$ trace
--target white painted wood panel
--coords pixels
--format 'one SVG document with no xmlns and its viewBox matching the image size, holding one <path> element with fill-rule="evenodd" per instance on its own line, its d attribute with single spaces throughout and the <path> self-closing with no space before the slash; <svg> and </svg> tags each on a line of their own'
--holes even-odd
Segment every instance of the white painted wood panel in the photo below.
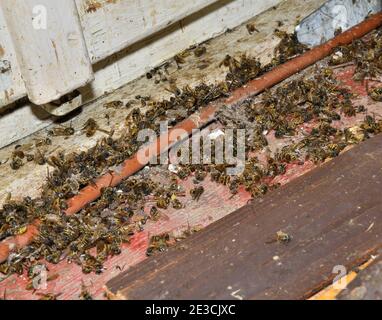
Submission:
<svg viewBox="0 0 382 320">
<path fill-rule="evenodd" d="M 155 33 L 160 31 L 166 27 L 208 6 L 213 3 L 220 2 L 217 0 L 145 0 L 118 0 L 114 1 L 106 0 L 76 0 L 84 32 L 84 35 L 89 48 L 89 54 L 93 63 L 97 62 Z"/>
<path fill-rule="evenodd" d="M 72 91 L 89 83 L 93 78 L 92 68 L 82 31 L 76 5 L 74 0 L 25 0 L 21 1 L 7 0 L 2 0 L 1 4 L 10 35 L 15 49 L 17 59 L 29 98 L 34 103 L 40 105 L 55 100 Z"/>
<path fill-rule="evenodd" d="M 22 79 L 20 70 L 15 56 L 14 49 L 4 18 L 2 10 L 0 6 L 0 107 L 7 105 L 26 95 L 26 90 Z"/>
</svg>

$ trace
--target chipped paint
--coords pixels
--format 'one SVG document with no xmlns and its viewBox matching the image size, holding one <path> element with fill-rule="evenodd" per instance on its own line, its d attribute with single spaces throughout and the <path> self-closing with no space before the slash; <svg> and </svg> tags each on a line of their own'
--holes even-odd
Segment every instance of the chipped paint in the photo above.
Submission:
<svg viewBox="0 0 382 320">
<path fill-rule="evenodd" d="M 6 60 L 0 60 L 0 92 L 4 91 L 5 96 L 6 100 L 9 100 L 9 97 L 7 91 L 11 86 L 12 84 L 11 64 L 10 61 Z"/>
<path fill-rule="evenodd" d="M 59 63 L 59 59 L 58 55 L 57 48 L 55 41 L 51 40 L 52 45 L 54 49 L 56 59 L 57 63 Z"/>
<path fill-rule="evenodd" d="M 83 35 L 83 30 L 77 15 L 72 13 L 77 12 L 76 3 L 72 0 L 65 1 L 55 0 L 38 0 L 22 1 L 16 5 L 13 0 L 2 0 L 1 5 L 9 33 L 11 37 L 20 70 L 24 81 L 29 100 L 38 106 L 51 102 L 76 89 L 84 86 L 93 80 L 93 72 L 86 45 Z M 42 29 L 37 32 L 27 24 L 21 24 L 13 17 L 18 16 L 33 19 L 33 9 L 35 5 L 44 5 L 47 10 L 49 29 Z M 77 35 L 80 41 L 69 43 L 65 38 L 68 34 Z M 87 61 L 86 65 L 79 63 L 82 59 Z"/>
<path fill-rule="evenodd" d="M 95 12 L 103 7 L 104 4 L 114 4 L 120 0 L 105 0 L 101 1 L 93 0 L 86 0 L 85 5 L 85 12 L 87 13 L 91 13 Z"/>
</svg>

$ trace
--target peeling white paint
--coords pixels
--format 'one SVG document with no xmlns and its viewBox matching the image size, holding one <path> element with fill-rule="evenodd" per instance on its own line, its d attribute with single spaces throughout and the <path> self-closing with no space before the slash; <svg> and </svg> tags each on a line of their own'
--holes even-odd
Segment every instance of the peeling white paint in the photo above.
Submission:
<svg viewBox="0 0 382 320">
<path fill-rule="evenodd" d="M 21 1 L 7 0 L 2 0 L 0 4 L 3 10 L 5 20 L 14 45 L 17 61 L 19 65 L 29 99 L 34 103 L 40 105 L 53 101 L 70 92 L 89 83 L 93 78 L 93 73 L 79 18 L 74 0 L 25 0 Z M 37 16 L 35 8 L 45 8 L 45 15 Z M 67 41 L 67 35 L 76 41 Z"/>
</svg>

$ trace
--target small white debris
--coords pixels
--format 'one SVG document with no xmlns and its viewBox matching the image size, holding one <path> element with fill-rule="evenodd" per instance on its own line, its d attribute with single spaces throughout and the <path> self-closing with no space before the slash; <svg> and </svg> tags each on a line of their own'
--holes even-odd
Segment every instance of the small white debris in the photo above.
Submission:
<svg viewBox="0 0 382 320">
<path fill-rule="evenodd" d="M 123 190 L 117 190 L 116 193 L 121 194 L 123 193 Z"/>
<path fill-rule="evenodd" d="M 212 140 L 214 140 L 223 135 L 224 135 L 224 132 L 222 130 L 218 129 L 217 129 L 213 131 L 209 134 L 209 138 Z"/>
<path fill-rule="evenodd" d="M 178 166 L 174 164 L 170 164 L 168 167 L 168 170 L 173 173 L 178 173 L 179 169 L 179 168 Z"/>
<path fill-rule="evenodd" d="M 372 223 L 371 224 L 365 232 L 369 232 L 373 227 L 374 226 L 374 222 Z"/>
<path fill-rule="evenodd" d="M 270 132 L 267 130 L 265 130 L 261 133 L 265 136 Z"/>
<path fill-rule="evenodd" d="M 333 59 L 336 60 L 337 60 L 343 57 L 343 55 L 341 51 L 336 51 L 333 56 Z"/>
<path fill-rule="evenodd" d="M 240 289 L 236 291 L 231 293 L 231 296 L 239 300 L 244 300 L 243 296 L 242 296 L 238 294 L 241 290 Z"/>
<path fill-rule="evenodd" d="M 277 261 L 281 258 L 278 256 L 274 256 L 273 259 L 275 261 Z"/>
</svg>

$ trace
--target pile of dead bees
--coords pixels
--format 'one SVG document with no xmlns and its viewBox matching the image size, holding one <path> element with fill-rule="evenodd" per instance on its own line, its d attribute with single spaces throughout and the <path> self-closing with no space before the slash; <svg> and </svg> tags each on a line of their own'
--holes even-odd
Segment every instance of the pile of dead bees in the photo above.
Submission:
<svg viewBox="0 0 382 320">
<path fill-rule="evenodd" d="M 217 119 L 227 127 L 247 128 L 248 135 L 247 158 L 244 172 L 238 176 L 232 177 L 225 174 L 226 165 L 182 165 L 176 174 L 172 174 L 172 183 L 163 185 L 146 178 L 132 177 L 121 183 L 118 187 L 104 189 L 101 198 L 87 206 L 76 215 L 68 216 L 62 214 L 67 207 L 66 201 L 111 167 L 119 164 L 134 154 L 141 145 L 137 140 L 139 130 L 149 128 L 159 132 L 159 121 L 167 118 L 172 126 L 215 99 L 229 95 L 232 90 L 255 78 L 291 57 L 306 50 L 296 40 L 295 36 L 277 31 L 282 40 L 275 52 L 276 56 L 269 65 L 261 66 L 257 59 L 250 58 L 244 55 L 238 58 L 227 56 L 220 65 L 228 68 L 226 80 L 217 84 L 201 84 L 193 88 L 172 88 L 172 98 L 161 101 L 153 101 L 148 97 L 135 97 L 148 110 L 144 115 L 140 108 L 134 109 L 126 119 L 126 129 L 123 135 L 115 139 L 111 131 L 89 151 L 65 155 L 61 153 L 46 160 L 42 154 L 33 156 L 15 152 L 11 164 L 16 170 L 25 156 L 42 164 L 47 161 L 55 170 L 49 174 L 40 198 L 32 199 L 27 197 L 22 201 L 9 200 L 0 211 L 0 240 L 26 232 L 26 225 L 37 219 L 41 221 L 39 234 L 32 244 L 12 254 L 7 262 L 0 265 L 0 273 L 22 273 L 43 259 L 54 264 L 64 259 L 80 264 L 85 273 L 101 273 L 106 259 L 121 252 L 121 245 L 128 242 L 135 233 L 142 231 L 148 220 L 155 221 L 160 218 L 160 211 L 169 207 L 180 209 L 183 205 L 180 199 L 184 194 L 177 181 L 193 175 L 196 186 L 190 193 L 196 202 L 204 190 L 198 183 L 209 177 L 214 181 L 228 185 L 232 193 L 236 193 L 239 186 L 244 186 L 254 197 L 264 194 L 271 188 L 278 187 L 272 183 L 273 178 L 284 173 L 288 163 L 308 161 L 320 162 L 337 155 L 349 145 L 355 144 L 382 131 L 382 121 L 367 115 L 362 125 L 344 130 L 335 129 L 333 122 L 366 110 L 361 106 L 354 106 L 351 100 L 352 93 L 337 87 L 330 66 L 353 62 L 356 66 L 356 80 L 380 76 L 382 69 L 382 50 L 381 31 L 374 31 L 366 40 L 357 40 L 352 45 L 340 48 L 331 56 L 328 67 L 319 69 L 309 78 L 300 77 L 263 94 L 261 101 L 245 101 L 241 107 L 245 110 L 246 120 L 241 120 L 221 112 Z M 267 159 L 266 163 L 259 161 L 253 154 L 267 146 L 266 132 L 274 131 L 276 138 L 294 136 L 298 127 L 311 122 L 317 124 L 302 139 L 283 148 Z M 148 254 L 160 251 L 172 242 L 167 236 L 157 236 L 152 242 Z M 100 127 L 91 120 L 84 128 L 90 137 Z M 369 94 L 373 99 L 381 101 L 381 89 L 372 89 Z M 115 101 L 106 107 L 124 108 L 124 103 Z M 72 134 L 72 130 L 68 129 L 60 134 Z M 149 214 L 143 209 L 150 205 Z M 176 116 L 167 117 L 175 112 Z M 177 63 L 182 61 L 178 56 Z"/>
</svg>

